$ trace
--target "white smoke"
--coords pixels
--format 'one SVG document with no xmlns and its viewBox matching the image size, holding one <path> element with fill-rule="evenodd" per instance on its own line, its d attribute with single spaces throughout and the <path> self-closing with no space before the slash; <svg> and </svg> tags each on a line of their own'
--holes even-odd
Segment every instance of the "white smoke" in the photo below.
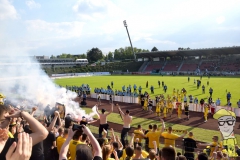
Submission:
<svg viewBox="0 0 240 160">
<path fill-rule="evenodd" d="M 37 106 L 43 111 L 45 107 L 49 104 L 51 108 L 55 106 L 56 102 L 66 105 L 66 114 L 70 113 L 76 117 L 74 118 L 81 119 L 82 116 L 84 116 L 87 118 L 91 118 L 94 114 L 94 113 L 87 115 L 85 111 L 80 108 L 77 102 L 73 101 L 78 95 L 74 92 L 68 91 L 64 88 L 62 88 L 56 85 L 41 68 L 40 64 L 32 57 L 27 56 L 23 57 L 17 56 L 5 56 L 0 58 L 0 93 L 4 94 L 7 100 L 9 100 L 16 105 L 25 105 L 28 107 L 32 107 Z"/>
</svg>

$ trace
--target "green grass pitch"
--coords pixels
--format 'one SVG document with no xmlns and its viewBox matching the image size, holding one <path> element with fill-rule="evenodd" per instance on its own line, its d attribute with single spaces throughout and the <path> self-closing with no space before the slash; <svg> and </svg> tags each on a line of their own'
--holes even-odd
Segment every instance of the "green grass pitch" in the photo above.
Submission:
<svg viewBox="0 0 240 160">
<path fill-rule="evenodd" d="M 90 77 L 79 77 L 71 78 L 55 79 L 55 83 L 64 87 L 67 85 L 74 85 L 79 86 L 82 84 L 89 84 L 93 92 L 95 87 L 101 88 L 99 87 L 107 88 L 107 85 L 110 85 L 112 80 L 114 83 L 113 89 L 122 90 L 122 86 L 125 85 L 126 87 L 129 85 L 133 86 L 135 84 L 142 87 L 142 91 L 146 91 L 150 93 L 150 86 L 153 85 L 155 89 L 154 90 L 154 94 L 149 94 L 153 99 L 156 95 L 163 94 L 166 96 L 168 95 L 172 95 L 173 91 L 173 88 L 181 90 L 184 87 L 187 91 L 187 95 L 192 95 L 200 100 L 202 97 L 206 100 L 209 95 L 209 88 L 212 87 L 213 89 L 213 98 L 214 102 L 217 98 L 220 98 L 222 106 L 226 105 L 227 101 L 226 100 L 226 96 L 227 92 L 230 92 L 232 96 L 231 102 L 233 107 L 237 107 L 237 102 L 240 98 L 240 89 L 238 88 L 240 85 L 240 78 L 234 77 L 210 77 L 210 79 L 207 77 L 203 77 L 201 81 L 203 86 L 204 83 L 205 87 L 205 94 L 202 94 L 202 88 L 197 89 L 196 84 L 194 84 L 194 79 L 200 79 L 200 77 L 194 77 L 190 76 L 190 82 L 188 82 L 188 76 L 94 76 Z M 158 79 L 162 84 L 162 80 L 167 85 L 168 89 L 166 95 L 164 92 L 162 86 L 159 89 L 158 84 Z M 148 88 L 146 88 L 146 83 L 148 80 Z M 207 86 L 207 81 L 209 81 L 209 86 Z"/>
</svg>

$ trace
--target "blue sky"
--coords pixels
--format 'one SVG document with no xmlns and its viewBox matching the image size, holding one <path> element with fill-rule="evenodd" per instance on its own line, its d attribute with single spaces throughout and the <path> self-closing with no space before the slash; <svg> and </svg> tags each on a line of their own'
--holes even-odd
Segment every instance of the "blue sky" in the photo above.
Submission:
<svg viewBox="0 0 240 160">
<path fill-rule="evenodd" d="M 127 20 L 128 27 L 132 41 L 134 47 L 151 50 L 155 46 L 160 50 L 173 50 L 179 47 L 202 48 L 236 46 L 240 46 L 240 0 L 156 0 L 47 0 L 0 0 L 0 55 L 10 54 L 17 55 L 58 55 L 62 53 L 80 54 L 85 53 L 93 47 L 97 47 L 105 53 L 121 47 L 129 46 L 129 43 L 126 31 L 123 25 L 123 20 Z"/>
</svg>

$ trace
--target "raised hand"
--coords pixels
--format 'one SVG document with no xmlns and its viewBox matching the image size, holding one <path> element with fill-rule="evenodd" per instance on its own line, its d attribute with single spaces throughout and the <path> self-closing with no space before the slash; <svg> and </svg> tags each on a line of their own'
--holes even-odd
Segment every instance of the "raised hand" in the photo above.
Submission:
<svg viewBox="0 0 240 160">
<path fill-rule="evenodd" d="M 32 138 L 28 136 L 30 135 L 26 133 L 21 133 L 19 134 L 18 135 L 18 143 L 14 142 L 9 149 L 6 155 L 6 159 L 9 160 L 29 160 L 30 157 L 32 153 Z"/>
</svg>

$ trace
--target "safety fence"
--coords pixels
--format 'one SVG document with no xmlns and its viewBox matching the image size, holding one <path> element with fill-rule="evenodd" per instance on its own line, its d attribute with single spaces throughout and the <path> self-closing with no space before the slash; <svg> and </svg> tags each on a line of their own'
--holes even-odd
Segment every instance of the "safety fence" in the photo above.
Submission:
<svg viewBox="0 0 240 160">
<path fill-rule="evenodd" d="M 116 102 L 131 103 L 140 104 L 139 97 L 127 96 L 119 96 L 113 95 L 112 97 L 112 101 Z M 210 112 L 214 113 L 221 109 L 224 109 L 232 111 L 236 114 L 237 117 L 240 117 L 240 108 L 235 108 L 227 106 L 217 106 L 215 107 L 210 107 L 209 112 L 210 114 Z M 204 107 L 199 104 L 189 103 L 189 111 L 200 112 L 204 112 Z M 110 100 L 110 96 L 106 94 L 99 94 L 101 98 L 101 99 L 106 100 Z M 98 98 L 98 94 L 96 93 L 91 93 L 91 98 Z M 176 103 L 177 102 L 173 102 L 173 106 L 175 110 L 177 108 Z M 184 105 L 183 101 L 181 107 L 183 111 L 184 109 Z M 153 101 L 153 106 L 156 106 L 156 101 Z"/>
</svg>

